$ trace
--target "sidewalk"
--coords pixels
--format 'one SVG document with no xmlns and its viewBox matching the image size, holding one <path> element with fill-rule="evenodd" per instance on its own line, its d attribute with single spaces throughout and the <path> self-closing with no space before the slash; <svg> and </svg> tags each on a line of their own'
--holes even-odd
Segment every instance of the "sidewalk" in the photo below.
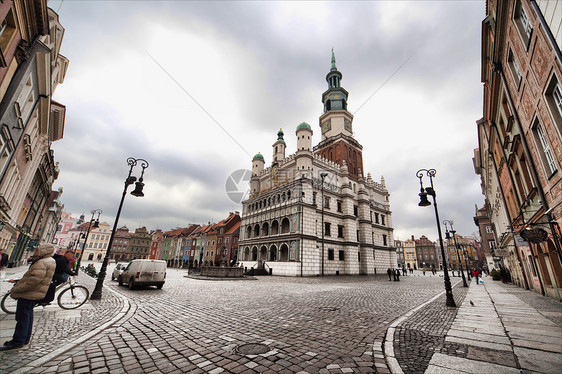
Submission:
<svg viewBox="0 0 562 374">
<path fill-rule="evenodd" d="M 546 373 L 558 373 L 562 371 L 562 326 L 545 317 L 541 312 L 523 301 L 501 284 L 485 277 L 485 283 L 478 285 L 473 281 L 453 323 L 445 337 L 445 346 L 449 348 L 434 353 L 425 372 L 430 374 L 443 373 L 527 373 L 531 372 Z M 562 303 L 559 309 L 552 314 L 562 314 Z"/>
<path fill-rule="evenodd" d="M 102 300 L 89 300 L 86 304 L 75 310 L 63 310 L 55 303 L 44 308 L 38 306 L 34 310 L 34 324 L 31 342 L 25 349 L 0 353 L 0 373 L 23 373 L 28 372 L 58 357 L 75 346 L 97 334 L 124 316 L 131 306 L 128 301 L 112 292 L 109 287 L 104 287 Z M 0 310 L 0 344 L 11 338 L 15 325 L 14 315 L 7 315 Z M 3 271 L 5 279 L 20 278 L 28 269 L 28 265 L 16 268 L 7 269 Z M 78 283 L 87 287 L 91 293 L 95 285 L 96 280 L 80 272 L 77 278 Z M 0 298 L 11 287 L 10 283 L 0 281 Z"/>
</svg>

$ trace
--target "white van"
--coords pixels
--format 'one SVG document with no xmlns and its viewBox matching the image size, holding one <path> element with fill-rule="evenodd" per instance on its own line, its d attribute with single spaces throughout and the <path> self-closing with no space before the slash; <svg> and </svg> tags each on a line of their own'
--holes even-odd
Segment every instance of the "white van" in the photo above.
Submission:
<svg viewBox="0 0 562 374">
<path fill-rule="evenodd" d="M 118 278 L 119 284 L 120 285 L 128 284 L 129 289 L 133 289 L 137 286 L 149 286 L 153 285 L 160 289 L 162 288 L 165 282 L 167 264 L 166 261 L 160 260 L 138 259 L 130 262 Z"/>
</svg>

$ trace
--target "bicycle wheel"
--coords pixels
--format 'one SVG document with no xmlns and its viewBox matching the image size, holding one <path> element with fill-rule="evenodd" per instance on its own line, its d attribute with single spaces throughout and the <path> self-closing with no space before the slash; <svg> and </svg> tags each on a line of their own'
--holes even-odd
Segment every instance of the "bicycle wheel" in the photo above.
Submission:
<svg viewBox="0 0 562 374">
<path fill-rule="evenodd" d="M 17 300 L 10 297 L 10 293 L 6 293 L 2 299 L 0 305 L 1 308 L 5 313 L 10 314 L 15 314 L 16 312 L 17 304 Z"/>
<path fill-rule="evenodd" d="M 83 286 L 77 285 L 65 289 L 60 293 L 57 300 L 60 307 L 64 309 L 75 309 L 81 306 L 88 300 L 89 296 L 89 292 L 87 288 Z"/>
</svg>

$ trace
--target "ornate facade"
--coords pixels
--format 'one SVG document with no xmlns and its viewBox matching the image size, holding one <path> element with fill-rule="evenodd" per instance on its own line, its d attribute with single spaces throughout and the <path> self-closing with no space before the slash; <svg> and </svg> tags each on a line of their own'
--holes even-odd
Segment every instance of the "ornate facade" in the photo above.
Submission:
<svg viewBox="0 0 562 374">
<path fill-rule="evenodd" d="M 324 113 L 318 118 L 323 140 L 318 145 L 312 146 L 313 129 L 305 121 L 296 127 L 297 152 L 289 156 L 285 155 L 286 145 L 282 129 L 277 133 L 278 137 L 273 146 L 272 165 L 266 168 L 264 156 L 258 153 L 252 160 L 252 175 L 250 183 L 250 197 L 243 204 L 238 260 L 246 268 L 262 268 L 276 275 L 297 276 L 307 276 L 345 274 L 367 274 L 384 273 L 388 267 L 397 268 L 396 251 L 394 245 L 389 196 L 383 177 L 379 183 L 374 181 L 369 173 L 365 178 L 363 171 L 362 146 L 354 137 L 352 129 L 353 115 L 347 111 L 348 92 L 340 86 L 342 75 L 336 68 L 335 58 L 332 52 L 332 67 L 326 78 L 329 89 L 322 94 Z"/>
</svg>

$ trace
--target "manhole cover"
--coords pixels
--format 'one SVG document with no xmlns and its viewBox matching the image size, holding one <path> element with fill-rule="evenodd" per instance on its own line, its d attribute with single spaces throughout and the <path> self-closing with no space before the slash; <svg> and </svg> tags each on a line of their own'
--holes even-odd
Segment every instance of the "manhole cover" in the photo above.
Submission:
<svg viewBox="0 0 562 374">
<path fill-rule="evenodd" d="M 320 307 L 319 309 L 323 311 L 330 311 L 330 312 L 334 311 L 338 311 L 340 309 L 336 307 Z"/>
<path fill-rule="evenodd" d="M 245 355 L 255 355 L 267 353 L 270 349 L 267 345 L 259 343 L 247 343 L 249 344 L 244 344 L 239 346 L 235 349 L 237 353 Z"/>
</svg>

